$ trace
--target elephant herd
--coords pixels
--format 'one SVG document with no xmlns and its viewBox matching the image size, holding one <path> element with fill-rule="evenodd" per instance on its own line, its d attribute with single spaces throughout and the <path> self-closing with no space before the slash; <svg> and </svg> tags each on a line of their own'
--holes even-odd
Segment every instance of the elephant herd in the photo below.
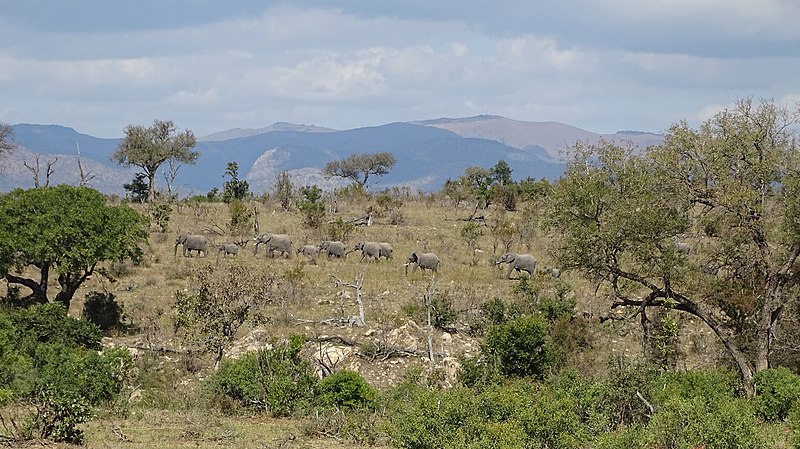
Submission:
<svg viewBox="0 0 800 449">
<path fill-rule="evenodd" d="M 339 241 L 324 241 L 319 246 L 306 244 L 297 247 L 296 253 L 310 259 L 315 260 L 325 253 L 328 260 L 334 257 L 344 260 L 349 253 L 361 251 L 361 262 L 380 261 L 383 257 L 387 260 L 393 260 L 393 249 L 391 244 L 384 242 L 359 241 L 348 251 L 346 243 Z M 254 254 L 258 253 L 259 246 L 264 244 L 267 256 L 273 259 L 277 251 L 282 256 L 292 257 L 292 241 L 290 235 L 266 233 L 254 237 Z M 508 267 L 505 277 L 510 280 L 511 273 L 515 271 L 521 276 L 522 270 L 533 276 L 536 270 L 537 261 L 532 255 L 507 252 L 496 261 L 495 265 L 506 263 Z M 204 235 L 181 234 L 175 239 L 174 255 L 177 255 L 177 246 L 182 244 L 182 253 L 185 258 L 193 251 L 206 256 L 208 251 L 209 241 Z M 440 261 L 438 256 L 434 253 L 423 253 L 413 252 L 406 261 L 404 268 L 407 276 L 409 266 L 413 265 L 412 274 L 418 268 L 422 271 L 438 272 Z M 237 256 L 239 252 L 239 245 L 231 242 L 217 245 L 218 252 L 226 256 Z M 560 271 L 556 268 L 550 268 L 547 273 L 552 277 L 557 279 L 560 275 Z"/>
</svg>

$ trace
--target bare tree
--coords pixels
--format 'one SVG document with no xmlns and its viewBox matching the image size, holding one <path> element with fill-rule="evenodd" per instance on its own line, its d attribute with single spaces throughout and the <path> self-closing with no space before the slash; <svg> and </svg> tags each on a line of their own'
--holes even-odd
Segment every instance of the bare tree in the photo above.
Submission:
<svg viewBox="0 0 800 449">
<path fill-rule="evenodd" d="M 80 150 L 79 144 L 76 141 L 77 153 L 77 164 L 78 166 L 80 179 L 79 180 L 79 186 L 84 186 L 88 185 L 88 182 L 95 178 L 97 175 L 90 170 L 84 170 L 84 168 L 81 161 Z"/>
<path fill-rule="evenodd" d="M 167 162 L 167 166 L 163 172 L 162 172 L 164 176 L 167 187 L 168 195 L 171 196 L 172 194 L 172 188 L 174 184 L 174 180 L 176 179 L 178 171 L 182 166 L 176 158 L 171 158 L 166 161 Z"/>
<path fill-rule="evenodd" d="M 12 150 L 15 146 L 13 143 L 13 129 L 10 124 L 4 123 L 0 123 L 0 157 L 6 152 Z"/>
<path fill-rule="evenodd" d="M 54 171 L 53 165 L 59 160 L 57 156 L 52 160 L 46 160 L 44 170 L 45 182 L 43 186 L 41 184 L 41 169 L 42 171 L 41 159 L 42 153 L 36 153 L 32 165 L 28 165 L 27 161 L 23 162 L 24 166 L 31 172 L 34 182 L 34 187 L 36 188 L 49 186 L 50 178 Z"/>
</svg>

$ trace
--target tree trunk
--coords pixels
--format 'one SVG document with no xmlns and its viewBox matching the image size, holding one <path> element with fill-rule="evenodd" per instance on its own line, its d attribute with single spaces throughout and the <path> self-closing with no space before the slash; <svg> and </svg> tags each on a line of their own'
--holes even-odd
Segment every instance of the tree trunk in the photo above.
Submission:
<svg viewBox="0 0 800 449">
<path fill-rule="evenodd" d="M 37 303 L 44 304 L 48 303 L 47 292 L 47 286 L 49 274 L 49 265 L 45 264 L 40 269 L 40 279 L 38 282 L 31 279 L 19 277 L 11 274 L 6 274 L 6 278 L 9 283 L 18 284 L 22 285 L 30 289 L 32 293 L 28 296 Z"/>
<path fill-rule="evenodd" d="M 781 281 L 773 276 L 767 283 L 765 290 L 765 298 L 764 303 L 759 313 L 756 335 L 755 362 L 755 371 L 760 371 L 770 367 L 771 344 L 774 337 L 774 328 L 776 323 L 779 318 L 782 308 L 780 299 L 782 295 L 783 286 Z"/>
</svg>

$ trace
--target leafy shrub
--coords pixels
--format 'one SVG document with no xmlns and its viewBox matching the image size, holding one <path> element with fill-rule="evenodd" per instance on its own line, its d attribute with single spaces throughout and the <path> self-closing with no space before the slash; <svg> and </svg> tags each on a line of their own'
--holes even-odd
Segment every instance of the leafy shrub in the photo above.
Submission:
<svg viewBox="0 0 800 449">
<path fill-rule="evenodd" d="M 274 342 L 272 348 L 249 353 L 236 360 L 225 361 L 220 368 L 208 381 L 213 392 L 229 397 L 237 402 L 244 408 L 269 411 L 275 416 L 289 416 L 305 407 L 313 397 L 316 383 L 311 364 L 299 356 L 304 338 L 295 336 L 288 341 Z"/>
<path fill-rule="evenodd" d="M 318 384 L 318 392 L 317 401 L 324 406 L 333 406 L 352 409 L 365 408 L 370 408 L 374 406 L 378 395 L 377 391 L 366 382 L 359 372 L 347 370 L 341 370 L 326 377 Z"/>
<path fill-rule="evenodd" d="M 72 444 L 82 444 L 84 436 L 83 432 L 78 426 L 92 418 L 91 408 L 86 399 L 73 392 L 56 391 L 51 389 L 43 389 L 36 396 L 34 402 L 36 410 L 35 416 L 26 422 L 27 431 L 31 437 L 35 436 L 42 439 L 47 439 L 57 442 L 64 442 Z"/>
<path fill-rule="evenodd" d="M 800 377 L 786 368 L 773 368 L 760 371 L 754 374 L 753 380 L 756 388 L 756 396 L 753 402 L 757 415 L 766 421 L 781 421 L 787 418 L 792 407 L 800 396 Z"/>
<path fill-rule="evenodd" d="M 86 320 L 77 320 L 68 316 L 66 310 L 63 305 L 56 303 L 48 303 L 46 304 L 38 304 L 26 309 L 14 311 L 11 316 L 19 336 L 20 351 L 29 354 L 33 354 L 37 345 L 44 343 L 58 343 L 66 346 L 79 347 L 96 350 L 100 350 L 100 341 L 102 336 L 99 328 Z"/>
<path fill-rule="evenodd" d="M 554 354 L 547 340 L 548 328 L 547 323 L 538 316 L 523 316 L 491 328 L 481 349 L 483 354 L 488 358 L 496 357 L 500 371 L 505 375 L 514 376 L 543 376 L 554 361 Z"/>
<path fill-rule="evenodd" d="M 795 401 L 788 415 L 787 420 L 792 431 L 792 436 L 791 440 L 793 448 L 800 448 L 800 401 Z"/>
<path fill-rule="evenodd" d="M 123 316 L 123 312 L 122 308 L 116 300 L 114 293 L 103 293 L 94 291 L 88 293 L 85 298 L 82 314 L 83 318 L 99 327 L 101 331 L 106 332 L 112 330 L 122 329 L 124 327 L 122 322 Z"/>
<path fill-rule="evenodd" d="M 33 408 L 18 408 L 19 420 L 24 424 L 20 427 L 14 426 L 13 439 L 40 438 L 79 444 L 83 438 L 82 432 L 77 426 L 91 418 L 92 406 L 113 401 L 123 388 L 132 360 L 126 348 L 98 352 L 100 335 L 99 329 L 87 321 L 70 318 L 60 304 L 46 304 L 0 313 L 0 388 L 5 403 L 13 398 Z"/>
<path fill-rule="evenodd" d="M 760 421 L 756 418 L 752 405 L 745 399 L 732 399 L 709 401 L 701 397 L 687 398 L 674 397 L 659 405 L 658 410 L 646 427 L 648 447 L 683 448 L 703 446 L 708 449 L 745 449 L 766 447 L 766 442 L 760 428 Z"/>
</svg>

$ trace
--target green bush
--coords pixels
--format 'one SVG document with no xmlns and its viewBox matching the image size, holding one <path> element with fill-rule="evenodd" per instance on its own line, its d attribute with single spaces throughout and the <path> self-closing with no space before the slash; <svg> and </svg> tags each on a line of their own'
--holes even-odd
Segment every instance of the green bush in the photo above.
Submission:
<svg viewBox="0 0 800 449">
<path fill-rule="evenodd" d="M 347 370 L 342 370 L 326 377 L 318 384 L 317 402 L 324 406 L 333 406 L 354 409 L 374 407 L 378 395 L 377 391 L 366 382 L 359 372 Z"/>
<path fill-rule="evenodd" d="M 102 336 L 99 328 L 86 320 L 77 320 L 67 315 L 67 311 L 61 304 L 55 303 L 37 304 L 27 309 L 20 309 L 12 311 L 10 316 L 17 330 L 19 338 L 20 351 L 31 355 L 38 345 L 44 343 L 57 343 L 71 347 L 78 347 L 95 350 L 99 350 Z"/>
<path fill-rule="evenodd" d="M 13 440 L 36 438 L 80 444 L 84 436 L 78 426 L 92 417 L 92 406 L 113 401 L 121 392 L 132 361 L 127 349 L 113 349 L 102 353 L 98 352 L 100 335 L 98 327 L 84 320 L 76 320 L 66 315 L 63 306 L 56 304 L 44 304 L 25 309 L 5 310 L 0 313 L 0 388 L 5 404 L 15 399 L 20 404 L 33 406 L 19 408 L 19 415 L 15 418 L 22 426 L 13 425 L 12 435 L 6 435 Z"/>
<path fill-rule="evenodd" d="M 790 409 L 800 396 L 800 377 L 786 368 L 773 368 L 756 372 L 753 379 L 756 390 L 756 397 L 752 400 L 758 417 L 771 422 L 785 420 L 789 414 Z"/>
<path fill-rule="evenodd" d="M 499 368 L 502 373 L 509 376 L 529 376 L 542 377 L 547 371 L 556 358 L 547 340 L 548 330 L 547 323 L 541 318 L 537 316 L 523 316 L 491 328 L 482 347 L 482 352 L 487 359 L 496 359 Z"/>
<path fill-rule="evenodd" d="M 273 342 L 273 348 L 249 353 L 236 360 L 225 360 L 221 367 L 208 381 L 212 391 L 234 400 L 242 407 L 262 411 L 269 411 L 275 416 L 289 416 L 305 408 L 313 398 L 316 385 L 316 380 L 310 363 L 300 357 L 299 353 L 303 343 L 303 338 L 294 336 L 289 341 Z"/>
<path fill-rule="evenodd" d="M 791 443 L 793 448 L 800 449 L 800 401 L 795 401 L 788 415 L 787 420 L 792 431 Z"/>
<path fill-rule="evenodd" d="M 85 398 L 74 392 L 67 392 L 50 389 L 43 389 L 35 397 L 33 401 L 36 410 L 35 414 L 25 425 L 28 436 L 60 442 L 64 442 L 72 444 L 82 444 L 84 435 L 83 431 L 77 426 L 88 421 L 92 416 L 91 407 Z"/>
<path fill-rule="evenodd" d="M 88 293 L 85 298 L 82 314 L 83 318 L 94 324 L 104 332 L 122 329 L 123 325 L 122 321 L 123 317 L 123 312 L 122 308 L 116 300 L 114 293 L 103 293 L 94 291 Z"/>
<path fill-rule="evenodd" d="M 709 401 L 701 397 L 695 397 L 690 399 L 675 397 L 659 405 L 657 411 L 648 424 L 646 431 L 649 447 L 672 448 L 679 449 L 704 445 L 705 449 L 749 449 L 766 447 L 766 441 L 760 427 L 761 423 L 756 417 L 752 405 L 745 399 L 733 399 Z"/>
</svg>

